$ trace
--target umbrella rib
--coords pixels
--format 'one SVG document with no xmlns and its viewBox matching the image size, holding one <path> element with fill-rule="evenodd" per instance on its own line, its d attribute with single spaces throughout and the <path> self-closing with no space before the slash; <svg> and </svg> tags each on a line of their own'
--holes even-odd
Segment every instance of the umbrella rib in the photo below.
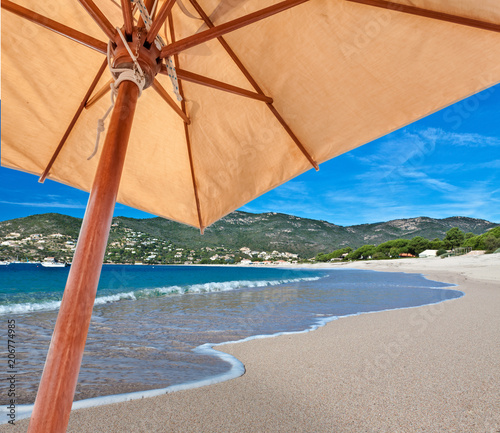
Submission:
<svg viewBox="0 0 500 433">
<path fill-rule="evenodd" d="M 116 35 L 116 31 L 113 26 L 101 11 L 95 4 L 92 0 L 78 0 L 79 2 L 110 40 L 114 40 Z"/>
<path fill-rule="evenodd" d="M 227 33 L 234 31 L 271 16 L 306 2 L 310 0 L 286 0 L 274 5 L 260 10 L 250 14 L 211 28 L 202 32 L 193 35 L 172 43 L 162 49 L 160 57 L 164 58 L 180 52 L 221 36 Z"/>
<path fill-rule="evenodd" d="M 260 87 L 247 70 L 223 37 L 221 36 L 217 38 L 220 43 L 236 64 L 240 70 L 258 93 L 264 94 Z M 205 23 L 209 28 L 216 27 L 201 7 L 196 0 L 190 0 L 191 3 Z"/>
<path fill-rule="evenodd" d="M 195 174 L 191 143 L 188 124 L 184 122 L 184 128 L 189 161 L 194 194 L 197 212 L 199 226 L 201 234 L 203 234 L 205 227 L 203 223 L 202 215 L 197 183 Z M 183 112 L 187 115 L 187 111 L 183 89 L 182 80 L 179 78 L 178 83 L 179 93 L 182 97 L 181 106 Z M 172 14 L 169 12 L 168 18 L 169 28 L 172 41 L 175 41 L 175 34 Z M 179 59 L 177 53 L 174 56 L 174 63 L 176 70 L 179 68 Z"/>
<path fill-rule="evenodd" d="M 110 0 L 112 4 L 119 8 L 121 11 L 122 9 L 122 5 L 115 0 Z M 133 23 L 137 23 L 138 20 L 133 16 L 133 9 L 132 12 L 132 19 Z"/>
<path fill-rule="evenodd" d="M 345 0 L 352 2 L 391 10 L 420 16 L 458 24 L 496 32 L 500 32 L 500 25 L 469 18 L 444 13 L 407 5 L 381 0 Z"/>
<path fill-rule="evenodd" d="M 107 59 L 105 59 L 97 73 L 88 90 L 84 97 L 71 121 L 58 145 L 45 169 L 39 179 L 39 183 L 43 183 L 50 171 L 55 161 L 66 142 L 72 130 L 83 110 L 87 101 L 91 95 L 98 83 L 103 73 L 107 66 Z"/>
<path fill-rule="evenodd" d="M 176 0 L 166 0 L 159 11 L 151 26 L 146 39 L 146 42 L 150 45 L 152 44 L 159 32 L 162 26 L 170 12 Z"/>
<path fill-rule="evenodd" d="M 89 108 L 96 103 L 111 90 L 110 84 L 111 85 L 114 81 L 113 77 L 94 95 L 89 99 L 88 100 L 85 105 L 85 109 Z"/>
<path fill-rule="evenodd" d="M 106 55 L 107 45 L 106 43 L 53 20 L 28 9 L 14 3 L 8 0 L 1 0 L 1 7 L 6 10 L 28 20 L 45 28 L 86 46 L 95 50 Z"/>
<path fill-rule="evenodd" d="M 269 103 L 273 102 L 272 98 L 260 93 L 254 92 L 235 86 L 216 80 L 185 70 L 176 68 L 176 73 L 178 78 L 192 83 L 203 85 L 230 93 Z M 168 70 L 163 64 L 160 73 L 168 76 Z"/>
<path fill-rule="evenodd" d="M 272 103 L 266 103 L 272 113 L 288 134 L 313 167 L 317 170 L 319 170 L 319 165 L 291 129 Z M 233 50 L 221 35 L 217 39 L 253 87 L 257 93 L 264 95 L 264 93 L 258 84 Z M 201 7 L 196 0 L 189 0 L 209 28 L 213 28 L 214 24 L 209 17 Z"/>
<path fill-rule="evenodd" d="M 132 34 L 133 30 L 134 20 L 133 22 L 132 7 L 131 0 L 121 0 L 121 7 L 124 20 L 125 32 L 129 37 Z"/>
<path fill-rule="evenodd" d="M 153 82 L 151 87 L 164 99 L 167 103 L 183 120 L 185 124 L 190 124 L 190 119 L 186 114 L 176 103 L 169 95 L 167 92 L 156 79 Z"/>
</svg>

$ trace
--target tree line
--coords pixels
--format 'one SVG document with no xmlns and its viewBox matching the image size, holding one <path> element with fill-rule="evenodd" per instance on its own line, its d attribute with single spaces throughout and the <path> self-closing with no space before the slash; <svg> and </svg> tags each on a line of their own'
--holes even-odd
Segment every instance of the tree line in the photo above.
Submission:
<svg viewBox="0 0 500 433">
<path fill-rule="evenodd" d="M 500 249 L 500 225 L 480 235 L 475 235 L 471 232 L 465 233 L 457 227 L 455 227 L 447 231 L 445 236 L 442 240 L 438 238 L 431 240 L 425 238 L 421 236 L 417 236 L 411 239 L 397 239 L 388 241 L 378 245 L 364 245 L 354 250 L 348 246 L 329 253 L 319 253 L 314 260 L 321 262 L 326 262 L 333 259 L 356 260 L 372 258 L 373 259 L 382 259 L 397 258 L 401 256 L 417 256 L 425 250 L 437 250 L 437 255 L 440 256 L 452 250 L 462 247 L 469 247 L 473 250 L 485 250 L 488 254 Z"/>
</svg>

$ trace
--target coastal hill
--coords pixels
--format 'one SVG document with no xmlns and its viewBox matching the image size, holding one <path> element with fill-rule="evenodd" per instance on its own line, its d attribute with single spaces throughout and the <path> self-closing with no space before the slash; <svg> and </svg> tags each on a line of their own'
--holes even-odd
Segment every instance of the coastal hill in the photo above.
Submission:
<svg viewBox="0 0 500 433">
<path fill-rule="evenodd" d="M 418 235 L 428 239 L 443 238 L 449 229 L 456 226 L 465 232 L 480 234 L 498 225 L 488 221 L 464 217 L 437 219 L 422 217 L 343 227 L 327 222 L 276 213 L 254 214 L 236 211 L 210 226 L 202 237 L 197 229 L 161 218 L 139 219 L 117 217 L 113 219 L 106 258 L 106 262 L 125 263 L 143 262 L 148 263 L 224 262 L 230 261 L 239 255 L 253 258 L 290 260 L 299 258 L 306 258 L 347 246 L 354 248 L 367 244 L 377 244 L 397 238 L 410 239 Z M 59 214 L 42 214 L 0 222 L 0 260 L 41 260 L 48 256 L 70 261 L 75 247 L 82 219 Z"/>
</svg>

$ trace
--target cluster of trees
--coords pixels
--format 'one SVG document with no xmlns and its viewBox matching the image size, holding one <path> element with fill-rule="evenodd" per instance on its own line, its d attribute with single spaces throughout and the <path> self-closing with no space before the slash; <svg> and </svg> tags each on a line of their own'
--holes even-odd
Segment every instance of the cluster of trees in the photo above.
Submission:
<svg viewBox="0 0 500 433">
<path fill-rule="evenodd" d="M 329 261 L 333 259 L 342 258 L 344 254 L 348 254 L 352 252 L 352 248 L 348 247 L 344 247 L 346 248 L 338 249 L 328 254 L 320 253 L 316 256 L 316 261 L 325 262 Z"/>
<path fill-rule="evenodd" d="M 481 235 L 470 237 L 465 240 L 462 246 L 470 247 L 474 250 L 484 250 L 487 252 L 494 252 L 500 248 L 500 225 L 494 228 Z"/>
<path fill-rule="evenodd" d="M 408 255 L 417 256 L 422 252 L 428 249 L 437 250 L 437 255 L 443 254 L 450 250 L 462 247 L 470 247 L 474 250 L 486 250 L 486 252 L 493 252 L 500 247 L 500 226 L 499 226 L 481 235 L 475 235 L 472 233 L 465 233 L 456 227 L 446 232 L 446 236 L 442 239 L 436 238 L 432 241 L 421 236 L 417 236 L 411 239 L 396 239 L 385 242 L 377 246 L 373 245 L 365 245 L 355 250 L 349 247 L 339 249 L 327 254 L 321 253 L 316 256 L 316 261 L 325 262 L 335 259 L 341 258 L 347 260 L 397 258 L 403 255 Z"/>
</svg>

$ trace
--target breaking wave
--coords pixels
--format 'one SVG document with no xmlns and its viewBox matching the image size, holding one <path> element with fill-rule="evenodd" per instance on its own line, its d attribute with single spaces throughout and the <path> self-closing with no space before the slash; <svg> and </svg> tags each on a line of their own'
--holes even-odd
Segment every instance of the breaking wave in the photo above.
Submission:
<svg viewBox="0 0 500 433">
<path fill-rule="evenodd" d="M 97 296 L 94 305 L 99 305 L 117 302 L 125 300 L 134 301 L 138 299 L 151 298 L 172 295 L 199 294 L 201 293 L 220 292 L 246 288 L 254 288 L 301 282 L 306 281 L 316 281 L 323 277 L 305 277 L 303 278 L 272 280 L 263 280 L 257 281 L 243 280 L 220 282 L 212 282 L 182 286 L 178 285 L 144 289 L 100 296 Z M 7 314 L 21 314 L 38 311 L 47 311 L 60 309 L 61 300 L 45 300 L 47 301 L 30 302 L 2 305 L 0 305 L 0 315 Z"/>
</svg>

